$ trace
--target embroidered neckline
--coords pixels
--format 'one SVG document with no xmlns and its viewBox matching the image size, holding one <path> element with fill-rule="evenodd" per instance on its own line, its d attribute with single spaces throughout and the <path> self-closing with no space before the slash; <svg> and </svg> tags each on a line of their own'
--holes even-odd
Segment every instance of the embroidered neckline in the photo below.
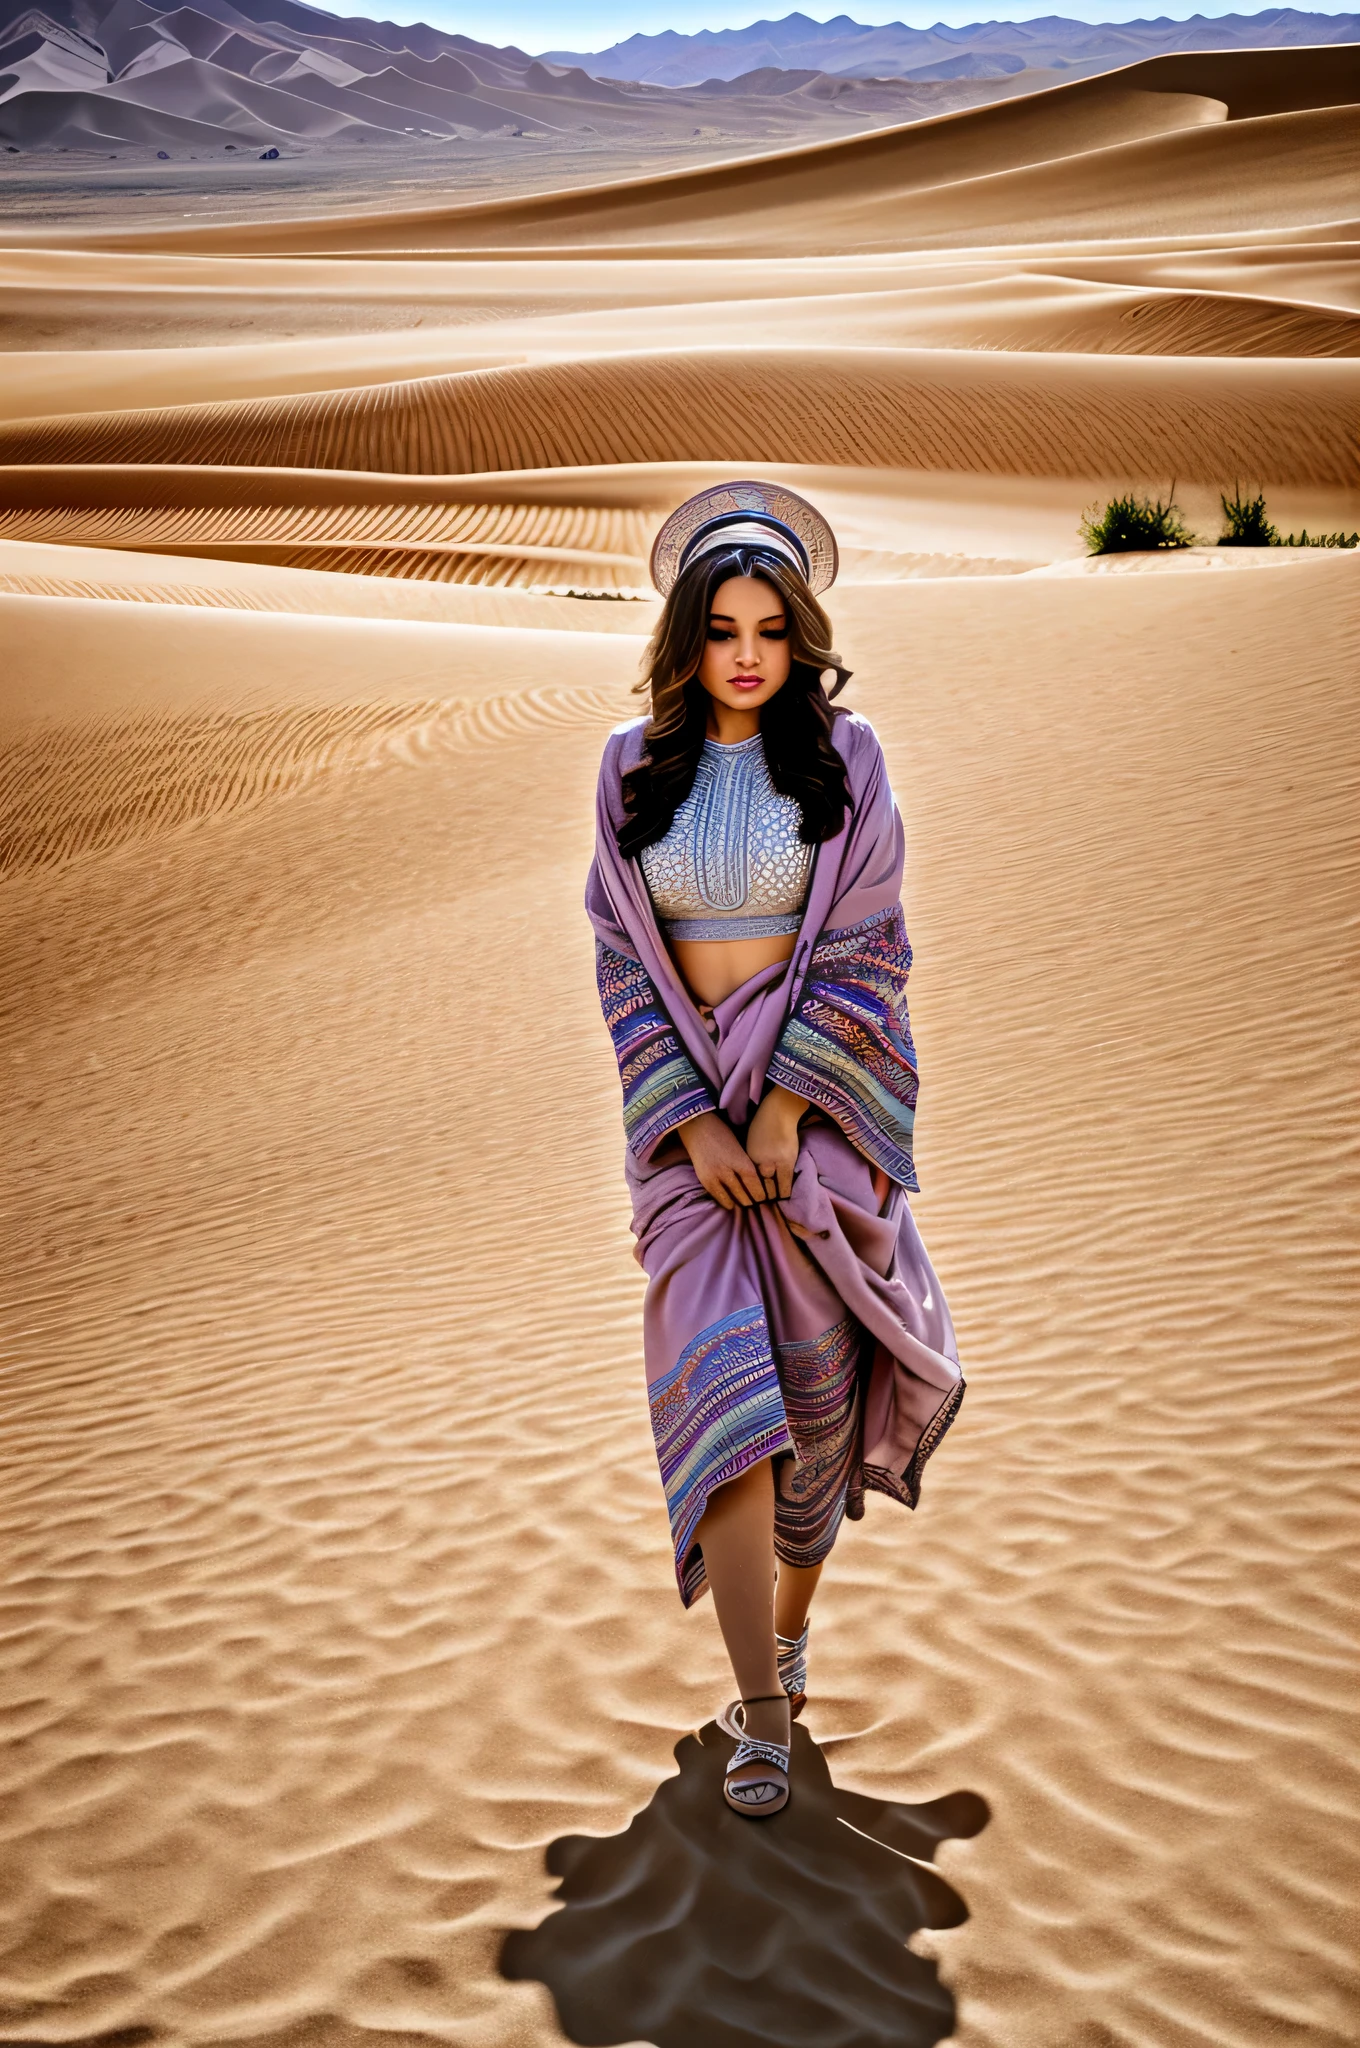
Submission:
<svg viewBox="0 0 1360 2048">
<path fill-rule="evenodd" d="M 718 756 L 732 757 L 760 746 L 762 742 L 762 736 L 759 731 L 743 742 L 725 743 L 706 737 L 704 743 L 704 751 L 712 750 Z"/>
</svg>

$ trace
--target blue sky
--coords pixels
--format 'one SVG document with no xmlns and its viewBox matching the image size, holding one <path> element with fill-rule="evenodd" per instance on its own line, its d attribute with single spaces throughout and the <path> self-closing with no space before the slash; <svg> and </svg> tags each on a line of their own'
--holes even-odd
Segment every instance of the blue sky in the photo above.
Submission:
<svg viewBox="0 0 1360 2048">
<path fill-rule="evenodd" d="M 1007 12 L 994 4 L 951 5 L 951 0 L 933 0 L 933 4 L 839 0 L 839 4 L 819 5 L 816 0 L 775 0 L 775 4 L 744 6 L 725 0 L 618 0 L 493 0 L 389 0 L 388 6 L 371 6 L 371 0 L 360 10 L 402 21 L 423 20 L 499 46 L 512 42 L 526 49 L 601 49 L 635 32 L 654 33 L 669 27 L 683 32 L 741 26 L 758 19 L 779 19 L 795 11 L 821 21 L 843 14 L 868 25 L 899 21 L 925 28 L 939 20 L 956 26 L 979 20 L 1059 14 L 1086 21 L 1112 21 L 1262 11 L 1239 0 L 1127 0 L 1083 0 L 1073 5 L 1054 0 Z M 1357 0 L 1341 6 L 1298 0 L 1309 12 L 1352 12 Z M 329 0 L 340 12 L 351 11 L 351 0 Z"/>
</svg>

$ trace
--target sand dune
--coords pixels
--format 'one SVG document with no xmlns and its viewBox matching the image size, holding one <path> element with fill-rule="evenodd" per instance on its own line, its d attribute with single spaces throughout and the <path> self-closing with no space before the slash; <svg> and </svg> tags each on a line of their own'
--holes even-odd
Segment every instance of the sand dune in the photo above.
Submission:
<svg viewBox="0 0 1360 2048">
<path fill-rule="evenodd" d="M 47 351 L 11 352 L 6 359 L 0 419 L 139 408 L 350 389 L 411 378 L 654 348 L 704 347 L 723 323 L 737 327 L 744 346 L 835 346 L 853 332 L 858 347 L 1002 349 L 1006 351 L 1164 355 L 1339 356 L 1360 354 L 1360 307 L 1351 310 L 1223 289 L 1187 291 L 1047 275 L 1038 262 L 1033 271 L 927 283 L 928 271 L 904 289 L 881 277 L 873 289 L 807 292 L 791 298 L 715 299 L 689 304 L 568 312 L 498 323 L 496 352 L 465 326 L 424 327 L 418 332 L 156 350 L 103 348 L 85 366 L 76 392 L 61 357 Z"/>
<path fill-rule="evenodd" d="M 540 590 L 534 592 L 438 578 L 311 573 L 228 556 L 222 544 L 204 537 L 197 550 L 172 540 L 143 553 L 120 544 L 121 536 L 106 547 L 0 538 L 0 588 L 16 593 L 107 597 L 123 601 L 302 614 L 317 618 L 352 617 L 538 629 L 553 632 L 622 633 L 643 640 L 657 612 L 656 599 L 597 604 Z"/>
<path fill-rule="evenodd" d="M 837 232 L 853 221 L 859 248 L 877 245 L 864 221 L 909 193 L 1024 166 L 1227 118 L 1222 103 L 1199 96 L 1130 91 L 1101 82 L 899 129 L 706 170 L 630 181 L 600 190 L 386 216 L 358 215 L 311 223 L 303 245 L 314 250 L 349 251 L 493 247 L 657 245 L 670 255 L 698 249 L 696 230 L 704 230 L 704 246 L 747 246 L 757 217 L 768 252 L 844 248 Z M 173 245 L 182 249 L 266 251 L 298 242 L 297 226 L 172 229 Z M 103 233 L 97 244 L 108 249 L 132 246 L 125 237 Z M 900 220 L 895 234 L 876 238 L 883 247 L 903 246 Z"/>
<path fill-rule="evenodd" d="M 0 310 L 17 336 L 0 412 L 0 983 L 8 1096 L 0 1515 L 10 1569 L 0 1653 L 9 1801 L 0 1907 L 0 2036 L 18 2042 L 334 2048 L 617 2042 L 663 2048 L 1248 2048 L 1355 2040 L 1349 1592 L 1355 1005 L 1345 935 L 1355 895 L 1360 551 L 1239 550 L 1088 560 L 1076 522 L 1113 490 L 1169 487 L 1210 544 L 1223 488 L 1260 486 L 1285 530 L 1360 528 L 1359 259 L 1349 53 L 1176 60 L 828 150 L 484 207 L 5 239 Z M 699 483 L 759 465 L 823 504 L 844 548 L 830 607 L 854 702 L 880 730 L 906 821 L 925 1236 L 951 1294 L 971 1389 L 917 1518 L 875 1512 L 845 1535 L 821 1595 L 790 1821 L 752 1830 L 715 1804 L 724 1659 L 711 1613 L 681 1613 L 640 1393 L 638 1274 L 627 1253 L 616 1095 L 579 904 L 601 737 L 622 716 L 656 603 L 636 597 L 656 524 Z M 128 64 L 173 32 L 222 69 L 252 26 L 127 4 Z M 375 23 L 346 64 L 467 65 L 480 99 L 505 87 L 488 60 Z M 291 0 L 254 0 L 281 55 Z"/>
<path fill-rule="evenodd" d="M 646 556 L 656 522 L 629 492 L 616 503 L 543 499 L 518 491 L 505 502 L 486 502 L 473 480 L 441 479 L 400 499 L 372 475 L 336 477 L 330 490 L 302 472 L 252 470 L 243 475 L 197 468 L 188 479 L 151 469 L 144 479 L 125 470 L 34 469 L 13 469 L 0 531 L 17 539 L 140 547 L 364 573 L 411 575 L 440 581 L 570 583 L 609 589 L 646 585 Z"/>
<path fill-rule="evenodd" d="M 1025 473 L 1228 476 L 1247 468 L 1269 481 L 1360 484 L 1360 367 L 1324 361 L 1264 365 L 1115 357 L 950 354 L 937 351 L 692 350 L 503 369 L 307 397 L 9 423 L 0 428 L 0 465 L 193 463 L 437 475 L 598 463 L 737 460 L 755 464 L 836 462 Z"/>
<path fill-rule="evenodd" d="M 1186 285 L 1231 292 L 1254 293 L 1271 300 L 1360 312 L 1360 269 L 1356 265 L 1354 240 L 1339 239 L 1334 243 L 1316 240 L 1287 247 L 1241 246 L 1229 249 L 1203 249 L 1190 253 L 1087 254 L 1076 273 L 1092 280 L 1109 279 L 1133 285 L 1141 283 L 1171 288 Z"/>
<path fill-rule="evenodd" d="M 1360 239 L 1343 225 L 1318 240 L 1193 238 L 1149 242 L 1037 243 L 1021 249 L 940 249 L 885 256 L 657 261 L 623 255 L 606 258 L 351 260 L 197 256 L 188 268 L 174 255 L 101 255 L 28 247 L 0 250 L 0 334 L 12 343 L 0 417 L 40 416 L 57 396 L 59 410 L 298 392 L 517 360 L 711 341 L 732 324 L 752 343 L 873 341 L 894 346 L 1051 346 L 1076 308 L 1109 309 L 1096 332 L 1109 337 L 1114 313 L 1173 290 L 1244 301 L 1216 323 L 1229 340 L 1253 304 L 1263 322 L 1284 306 L 1347 313 L 1360 312 Z M 117 353 L 126 354 L 135 382 L 109 388 Z M 63 380 L 63 350 L 80 351 L 83 374 Z M 63 349 L 26 347 L 36 329 Z"/>
<path fill-rule="evenodd" d="M 498 741 L 517 734 L 583 722 L 596 731 L 625 716 L 640 643 L 602 635 L 519 628 L 271 615 L 219 605 L 204 619 L 199 603 L 112 608 L 96 585 L 89 597 L 0 595 L 0 616 L 20 686 L 2 708 L 5 754 L 0 806 L 5 818 L 0 869 L 56 865 L 220 813 L 254 807 L 321 777 Z M 64 683 L 31 690 L 54 627 L 61 635 L 70 668 Z M 194 672 L 158 707 L 143 678 Z"/>
<path fill-rule="evenodd" d="M 1167 58 L 1027 97 L 867 135 L 727 165 L 574 192 L 449 209 L 348 216 L 298 225 L 175 229 L 169 235 L 180 249 L 266 251 L 289 245 L 319 251 L 572 247 L 655 247 L 673 255 L 742 248 L 754 254 L 910 247 L 949 237 L 1037 240 L 1036 224 L 1066 236 L 1128 234 L 1153 219 L 1160 232 L 1229 232 L 1343 219 L 1353 212 L 1360 71 L 1347 50 L 1293 51 L 1283 68 L 1275 52 L 1234 52 L 1223 88 L 1256 113 L 1234 118 L 1227 99 L 1182 87 L 1192 72 L 1202 85 L 1216 76 L 1208 59 Z M 96 239 L 105 249 L 144 247 L 145 238 L 103 234 Z M 1077 179 L 1070 161 L 1087 156 Z"/>
</svg>

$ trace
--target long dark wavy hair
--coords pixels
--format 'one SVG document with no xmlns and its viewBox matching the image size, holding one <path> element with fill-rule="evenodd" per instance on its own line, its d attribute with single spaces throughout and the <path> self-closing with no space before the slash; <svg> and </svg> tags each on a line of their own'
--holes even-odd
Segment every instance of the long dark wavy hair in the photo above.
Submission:
<svg viewBox="0 0 1360 2048">
<path fill-rule="evenodd" d="M 756 543 L 701 556 L 676 579 L 648 647 L 638 693 L 651 695 L 651 715 L 645 730 L 643 759 L 621 779 L 626 817 L 616 836 L 620 852 L 627 859 L 664 837 L 692 787 L 706 734 L 709 698 L 698 679 L 715 591 L 729 578 L 751 576 L 766 582 L 783 602 L 792 664 L 784 686 L 762 707 L 760 731 L 771 783 L 801 807 L 800 840 L 815 846 L 839 832 L 851 801 L 845 765 L 831 738 L 836 712 L 830 702 L 850 677 L 831 645 L 831 624 L 801 574 L 779 553 Z M 828 668 L 836 672 L 829 695 L 820 678 Z"/>
</svg>

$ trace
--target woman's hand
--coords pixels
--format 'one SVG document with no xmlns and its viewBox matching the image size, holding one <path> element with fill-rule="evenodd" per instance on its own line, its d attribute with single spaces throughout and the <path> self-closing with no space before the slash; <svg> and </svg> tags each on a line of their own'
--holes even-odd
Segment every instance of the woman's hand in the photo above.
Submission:
<svg viewBox="0 0 1360 2048">
<path fill-rule="evenodd" d="M 754 1206 L 766 1199 L 766 1190 L 750 1156 L 723 1117 L 709 1110 L 678 1126 L 678 1134 L 688 1153 L 696 1174 L 706 1191 L 725 1209 Z"/>
<path fill-rule="evenodd" d="M 792 1194 L 793 1178 L 799 1151 L 799 1124 L 810 1105 L 802 1098 L 781 1086 L 775 1086 L 761 1101 L 747 1131 L 747 1150 L 759 1174 L 766 1199 L 783 1199 Z"/>
</svg>

